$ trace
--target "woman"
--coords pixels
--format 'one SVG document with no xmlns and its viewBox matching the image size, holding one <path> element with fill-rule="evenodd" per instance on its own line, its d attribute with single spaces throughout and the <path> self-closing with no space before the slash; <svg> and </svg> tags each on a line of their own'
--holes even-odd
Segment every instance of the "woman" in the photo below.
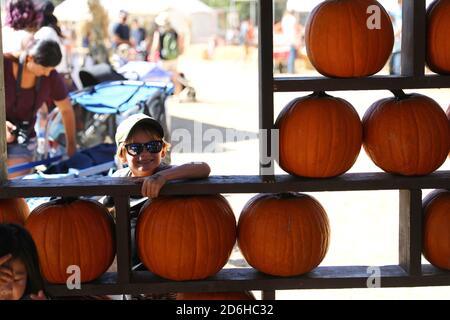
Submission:
<svg viewBox="0 0 450 320">
<path fill-rule="evenodd" d="M 6 114 L 6 135 L 8 156 L 7 161 L 8 166 L 33 161 L 36 148 L 36 135 L 34 128 L 37 111 L 45 101 L 53 100 L 61 113 L 66 135 L 66 152 L 71 157 L 76 151 L 75 126 L 75 120 L 73 108 L 67 94 L 67 90 L 62 78 L 54 68 L 60 63 L 62 56 L 61 51 L 57 42 L 50 40 L 38 40 L 32 43 L 29 50 L 11 54 L 4 54 L 4 67 Z M 23 171 L 9 176 L 9 178 L 28 173 Z"/>
</svg>

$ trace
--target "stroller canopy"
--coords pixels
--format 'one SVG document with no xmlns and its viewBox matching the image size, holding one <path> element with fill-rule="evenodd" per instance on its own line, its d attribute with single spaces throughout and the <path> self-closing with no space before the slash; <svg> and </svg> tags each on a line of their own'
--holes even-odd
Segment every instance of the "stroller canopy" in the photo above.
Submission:
<svg viewBox="0 0 450 320">
<path fill-rule="evenodd" d="M 148 82 L 127 80 L 121 81 L 104 82 L 95 86 L 75 92 L 69 94 L 72 102 L 80 105 L 89 111 L 95 113 L 102 113 L 117 114 L 125 111 L 151 96 L 159 91 L 163 91 L 167 94 L 173 93 L 173 84 L 169 83 Z"/>
</svg>

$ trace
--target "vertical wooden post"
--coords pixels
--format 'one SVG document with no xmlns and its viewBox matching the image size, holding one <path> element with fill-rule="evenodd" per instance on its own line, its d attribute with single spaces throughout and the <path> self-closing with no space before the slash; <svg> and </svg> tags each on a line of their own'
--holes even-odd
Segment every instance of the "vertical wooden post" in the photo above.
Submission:
<svg viewBox="0 0 450 320">
<path fill-rule="evenodd" d="M 404 0 L 402 10 L 402 32 L 401 55 L 401 74 L 404 76 L 423 76 L 424 74 L 426 49 L 426 15 L 425 0 Z"/>
<path fill-rule="evenodd" d="M 422 191 L 417 189 L 412 190 L 400 190 L 400 198 L 399 209 L 400 213 L 399 226 L 399 265 L 411 276 L 417 276 L 421 275 L 421 262 L 422 240 Z"/>
<path fill-rule="evenodd" d="M 272 16 L 273 4 L 271 0 L 269 1 L 259 1 L 258 16 L 259 27 L 258 38 L 259 83 L 259 119 L 260 137 L 259 141 L 260 145 L 260 174 L 269 179 L 273 178 L 274 170 L 274 156 L 272 153 L 272 145 L 271 140 L 274 121 L 273 102 L 274 104 L 273 89 L 273 18 Z"/>
<path fill-rule="evenodd" d="M 116 236 L 117 258 L 117 268 L 118 278 L 119 284 L 124 286 L 130 283 L 131 275 L 131 245 L 129 203 L 129 196 L 123 197 L 114 197 L 115 210 L 116 214 Z"/>
<path fill-rule="evenodd" d="M 262 300 L 276 300 L 276 292 L 275 290 L 271 290 L 269 291 L 263 291 L 262 294 Z"/>
<path fill-rule="evenodd" d="M 3 43 L 2 34 L 2 22 L 0 17 L 0 185 L 5 183 L 8 179 L 7 168 L 7 154 L 6 131 L 6 120 L 5 97 L 4 74 L 3 54 L 3 50 L 2 41 Z"/>
</svg>

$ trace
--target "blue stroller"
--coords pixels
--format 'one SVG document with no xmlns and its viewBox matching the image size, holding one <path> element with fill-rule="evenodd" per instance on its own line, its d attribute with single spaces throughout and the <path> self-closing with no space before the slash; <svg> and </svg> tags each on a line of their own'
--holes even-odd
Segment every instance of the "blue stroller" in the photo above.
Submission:
<svg viewBox="0 0 450 320">
<path fill-rule="evenodd" d="M 75 108 L 77 135 L 77 143 L 81 149 L 92 147 L 104 143 L 113 143 L 117 125 L 131 114 L 144 113 L 153 117 L 161 123 L 169 140 L 170 138 L 169 122 L 165 109 L 165 103 L 168 96 L 173 93 L 173 85 L 169 83 L 122 80 L 120 81 L 108 81 L 71 93 L 70 97 Z M 64 153 L 64 128 L 60 113 L 54 110 L 49 116 L 49 121 L 47 129 L 51 157 Z"/>
<path fill-rule="evenodd" d="M 158 120 L 162 125 L 168 136 L 169 134 L 168 121 L 165 110 L 165 103 L 166 99 L 173 91 L 173 85 L 153 82 L 123 80 L 125 81 L 119 81 L 105 82 L 89 88 L 70 94 L 73 104 L 83 109 L 81 123 L 77 120 L 78 126 L 83 128 L 78 128 L 78 141 L 81 147 L 90 147 L 97 144 L 107 142 L 114 142 L 114 135 L 118 124 L 130 115 L 137 113 L 144 113 Z"/>
</svg>

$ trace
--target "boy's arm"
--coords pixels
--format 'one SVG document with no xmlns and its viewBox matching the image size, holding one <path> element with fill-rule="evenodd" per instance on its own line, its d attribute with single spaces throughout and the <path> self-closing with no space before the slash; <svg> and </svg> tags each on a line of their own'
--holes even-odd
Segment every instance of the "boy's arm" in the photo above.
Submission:
<svg viewBox="0 0 450 320">
<path fill-rule="evenodd" d="M 162 187 L 167 181 L 179 179 L 194 179 L 207 178 L 210 173 L 210 169 L 209 165 L 203 162 L 191 162 L 193 163 L 188 163 L 178 166 L 174 166 L 168 169 L 159 171 L 151 176 L 147 177 L 143 182 L 141 191 L 143 196 L 146 196 L 152 198 L 156 198 L 159 194 L 159 192 Z"/>
</svg>

